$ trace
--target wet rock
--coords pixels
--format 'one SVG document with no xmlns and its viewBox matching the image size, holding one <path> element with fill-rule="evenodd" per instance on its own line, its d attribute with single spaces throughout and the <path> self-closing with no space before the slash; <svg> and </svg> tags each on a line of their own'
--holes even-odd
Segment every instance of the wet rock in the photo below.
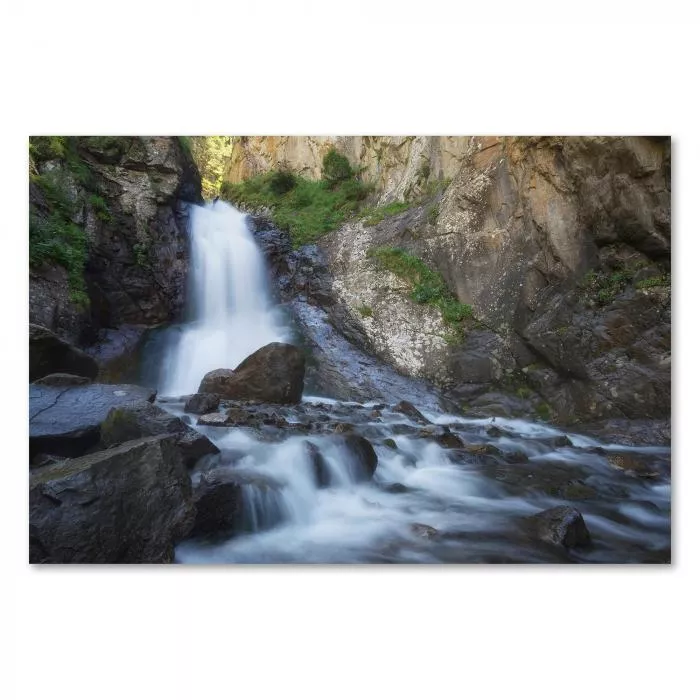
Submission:
<svg viewBox="0 0 700 700">
<path fill-rule="evenodd" d="M 98 366 L 95 360 L 77 348 L 61 339 L 47 328 L 33 324 L 29 324 L 29 382 L 33 381 L 51 374 L 60 373 L 68 373 L 93 379 L 98 375 Z"/>
<path fill-rule="evenodd" d="M 215 393 L 226 399 L 249 400 L 266 403 L 283 404 L 292 404 L 300 402 L 304 384 L 305 358 L 301 350 L 295 346 L 283 343 L 270 343 L 252 354 L 233 370 L 220 369 L 207 373 L 199 386 L 199 393 Z"/>
<path fill-rule="evenodd" d="M 496 437 L 494 438 L 501 437 L 507 433 L 495 425 L 493 425 L 486 430 L 486 434 L 491 437 Z"/>
<path fill-rule="evenodd" d="M 382 441 L 385 446 L 390 448 L 394 450 L 398 449 L 397 444 L 395 440 L 391 438 L 387 438 Z"/>
<path fill-rule="evenodd" d="M 608 454 L 608 462 L 614 469 L 633 474 L 637 476 L 648 478 L 658 477 L 661 472 L 657 465 L 651 460 L 646 460 L 638 455 L 627 453 Z"/>
<path fill-rule="evenodd" d="M 581 513 L 570 506 L 558 506 L 543 511 L 532 516 L 527 520 L 535 535 L 540 539 L 569 548 L 579 547 L 589 545 L 591 540 L 590 535 Z"/>
<path fill-rule="evenodd" d="M 393 483 L 386 485 L 380 486 L 385 492 L 395 494 L 405 493 L 409 491 L 408 487 L 401 483 Z"/>
<path fill-rule="evenodd" d="M 439 535 L 439 531 L 437 529 L 425 524 L 419 523 L 413 523 L 411 526 L 411 532 L 415 535 L 421 538 L 428 539 L 435 539 Z"/>
<path fill-rule="evenodd" d="M 498 448 L 493 445 L 487 444 L 470 444 L 465 447 L 467 452 L 473 455 L 502 455 L 502 452 Z"/>
<path fill-rule="evenodd" d="M 395 412 L 402 413 L 413 420 L 420 423 L 427 424 L 429 422 L 417 408 L 411 403 L 407 401 L 401 401 L 391 408 Z"/>
<path fill-rule="evenodd" d="M 185 424 L 181 419 L 146 401 L 129 406 L 113 408 L 100 426 L 100 443 L 103 448 L 108 448 L 121 443 L 139 438 L 169 434 L 174 435 L 176 444 L 181 453 L 185 466 L 191 468 L 202 457 L 209 454 L 216 454 L 220 451 L 206 436 Z"/>
<path fill-rule="evenodd" d="M 215 394 L 205 393 L 196 393 L 189 397 L 185 404 L 184 410 L 189 413 L 198 414 L 206 414 L 214 412 L 218 409 L 220 401 L 219 396 Z"/>
<path fill-rule="evenodd" d="M 459 436 L 453 433 L 448 428 L 445 431 L 434 438 L 436 442 L 445 448 L 452 449 L 464 448 L 464 442 Z"/>
<path fill-rule="evenodd" d="M 339 434 L 350 433 L 354 431 L 354 425 L 347 423 L 338 423 L 334 428 L 333 432 Z"/>
<path fill-rule="evenodd" d="M 516 450 L 505 453 L 504 457 L 507 462 L 513 464 L 522 464 L 528 462 L 529 458 L 526 453 L 521 450 Z"/>
<path fill-rule="evenodd" d="M 66 457 L 76 457 L 96 446 L 100 438 L 100 426 L 112 408 L 129 406 L 144 401 L 152 402 L 155 397 L 155 391 L 132 385 L 116 385 L 94 384 L 78 386 L 59 387 L 31 384 L 29 390 L 29 433 L 30 457 L 40 452 Z"/>
<path fill-rule="evenodd" d="M 370 419 L 375 420 L 380 419 L 382 414 L 380 410 L 376 409 L 375 409 L 371 411 L 370 415 Z"/>
<path fill-rule="evenodd" d="M 190 533 L 195 517 L 190 480 L 173 437 L 159 436 L 131 441 L 113 448 L 56 464 L 32 472 L 30 478 L 29 510 L 30 538 L 30 563 L 157 563 L 173 561 L 173 545 Z"/>
<path fill-rule="evenodd" d="M 216 427 L 227 427 L 225 426 L 236 425 L 226 413 L 217 412 L 203 415 L 198 418 L 197 423 L 198 425 L 202 425 Z"/>
<path fill-rule="evenodd" d="M 373 447 L 369 441 L 362 437 L 357 435 L 345 435 L 340 438 L 345 446 L 355 457 L 355 464 L 357 468 L 356 476 L 366 479 L 371 479 L 377 467 L 378 459 Z"/>
<path fill-rule="evenodd" d="M 225 469 L 213 469 L 202 474 L 194 488 L 194 503 L 196 507 L 196 516 L 191 535 L 194 536 L 228 532 L 236 528 L 244 508 L 242 485 L 232 476 L 230 471 Z"/>
<path fill-rule="evenodd" d="M 36 380 L 34 383 L 39 385 L 60 387 L 71 386 L 77 386 L 86 384 L 90 384 L 91 378 L 65 373 L 54 373 Z"/>
<path fill-rule="evenodd" d="M 581 482 L 574 482 L 561 488 L 560 493 L 561 497 L 567 500 L 590 500 L 599 497 L 599 495 L 595 488 Z"/>
<path fill-rule="evenodd" d="M 304 446 L 313 468 L 316 484 L 320 488 L 329 486 L 331 482 L 331 474 L 328 466 L 318 446 L 308 441 L 304 441 Z"/>
</svg>

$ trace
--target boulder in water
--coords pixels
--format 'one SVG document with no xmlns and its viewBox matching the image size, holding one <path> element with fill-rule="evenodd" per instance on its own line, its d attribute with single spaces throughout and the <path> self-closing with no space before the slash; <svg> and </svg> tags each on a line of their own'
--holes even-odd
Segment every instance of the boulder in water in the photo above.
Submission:
<svg viewBox="0 0 700 700">
<path fill-rule="evenodd" d="M 392 410 L 403 414 L 415 421 L 424 424 L 430 423 L 417 408 L 411 403 L 407 401 L 401 401 L 393 407 Z"/>
<path fill-rule="evenodd" d="M 198 414 L 198 415 L 211 413 L 217 410 L 220 403 L 220 399 L 218 395 L 211 393 L 196 393 L 189 397 L 185 404 L 184 410 L 189 413 Z"/>
<path fill-rule="evenodd" d="M 117 407 L 112 409 L 100 426 L 100 440 L 102 447 L 106 448 L 138 438 L 169 434 L 173 435 L 186 467 L 191 468 L 202 457 L 208 454 L 216 454 L 220 451 L 206 436 L 185 424 L 181 419 L 146 401 L 142 401 L 129 406 Z"/>
<path fill-rule="evenodd" d="M 30 540 L 30 563 L 160 563 L 172 561 L 174 544 L 187 536 L 194 522 L 195 510 L 193 505 L 190 480 L 173 437 L 159 436 L 131 441 L 110 449 L 63 461 L 32 472 L 30 476 L 29 510 Z"/>
<path fill-rule="evenodd" d="M 54 373 L 69 373 L 94 379 L 98 373 L 98 366 L 95 360 L 77 348 L 61 339 L 50 330 L 42 326 L 29 324 L 29 378 L 30 382 Z"/>
<path fill-rule="evenodd" d="M 203 473 L 194 488 L 194 499 L 197 511 L 195 522 L 191 533 L 193 536 L 227 532 L 235 528 L 239 520 L 244 507 L 243 500 L 242 486 L 238 481 L 231 477 L 231 471 L 224 469 L 214 469 Z"/>
<path fill-rule="evenodd" d="M 63 387 L 31 384 L 29 390 L 29 434 L 30 458 L 41 452 L 64 457 L 77 457 L 96 446 L 100 439 L 100 426 L 112 408 L 126 406 L 145 401 L 154 401 L 155 391 L 133 385 L 118 385 L 96 384 Z"/>
<path fill-rule="evenodd" d="M 218 369 L 208 373 L 203 378 L 199 388 L 199 393 L 214 393 L 225 399 L 254 401 L 263 403 L 292 404 L 300 402 L 304 384 L 305 362 L 304 355 L 300 349 L 290 344 L 273 342 L 263 347 L 248 357 L 233 370 Z"/>
<path fill-rule="evenodd" d="M 355 462 L 358 469 L 357 476 L 368 480 L 372 478 L 377 467 L 378 459 L 375 451 L 371 443 L 365 438 L 358 435 L 343 435 L 340 439 L 347 449 L 352 453 L 355 458 Z"/>
<path fill-rule="evenodd" d="M 558 506 L 540 512 L 532 516 L 528 520 L 538 538 L 566 548 L 572 548 L 589 545 L 591 540 L 590 535 L 582 515 L 578 510 L 570 506 Z"/>
<path fill-rule="evenodd" d="M 331 476 L 329 468 L 318 446 L 308 441 L 304 441 L 304 446 L 308 457 L 311 463 L 313 469 L 316 485 L 320 488 L 329 486 L 331 482 Z"/>
</svg>

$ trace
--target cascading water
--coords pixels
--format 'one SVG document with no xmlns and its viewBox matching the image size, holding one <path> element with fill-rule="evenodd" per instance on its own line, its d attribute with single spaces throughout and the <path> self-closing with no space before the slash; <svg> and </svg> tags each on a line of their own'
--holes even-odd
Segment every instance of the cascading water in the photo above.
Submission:
<svg viewBox="0 0 700 700">
<path fill-rule="evenodd" d="M 220 454 L 202 459 L 192 473 L 195 489 L 213 473 L 235 487 L 241 499 L 229 509 L 235 528 L 181 542 L 176 551 L 177 561 L 194 563 L 255 562 L 579 562 L 667 561 L 670 555 L 670 448 L 608 444 L 546 425 L 513 419 L 479 419 L 439 413 L 433 396 L 423 386 L 404 377 L 401 391 L 408 390 L 425 419 L 409 417 L 383 403 L 354 403 L 306 396 L 300 407 L 251 407 L 253 418 L 233 428 L 196 426 L 220 448 Z M 284 341 L 290 334 L 268 294 L 264 260 L 240 212 L 223 202 L 192 209 L 191 322 L 182 326 L 166 358 L 160 395 L 174 397 L 196 392 L 204 374 L 218 367 L 233 368 L 257 348 L 274 341 Z M 532 537 L 527 524 L 528 516 L 564 503 L 581 509 L 594 542 L 593 548 L 572 552 Z M 370 480 L 345 432 L 368 439 L 377 454 L 377 468 Z M 643 478 L 612 467 L 626 454 L 641 464 Z M 158 399 L 175 415 L 184 415 L 183 399 Z M 369 359 L 354 362 L 361 372 L 366 365 L 389 378 L 390 369 L 370 364 Z M 340 365 L 348 361 L 349 346 L 341 345 L 334 356 Z M 450 442 L 447 450 L 439 440 L 447 435 Z"/>
<path fill-rule="evenodd" d="M 246 224 L 246 215 L 224 202 L 219 201 L 203 206 L 191 206 L 191 257 L 190 290 L 193 320 L 182 327 L 178 337 L 166 356 L 159 390 L 161 394 L 173 396 L 196 392 L 203 376 L 209 371 L 220 368 L 234 368 L 251 353 L 270 342 L 284 342 L 288 336 L 288 330 L 271 302 L 268 291 L 267 275 L 262 254 Z"/>
</svg>

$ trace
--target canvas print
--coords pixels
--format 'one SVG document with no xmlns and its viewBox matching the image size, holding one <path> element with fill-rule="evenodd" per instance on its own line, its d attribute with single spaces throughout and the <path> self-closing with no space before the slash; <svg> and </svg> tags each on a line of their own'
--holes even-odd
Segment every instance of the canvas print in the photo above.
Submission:
<svg viewBox="0 0 700 700">
<path fill-rule="evenodd" d="M 671 551 L 671 139 L 663 136 L 30 136 L 29 145 L 29 563 L 329 564 L 670 563 Z"/>
</svg>

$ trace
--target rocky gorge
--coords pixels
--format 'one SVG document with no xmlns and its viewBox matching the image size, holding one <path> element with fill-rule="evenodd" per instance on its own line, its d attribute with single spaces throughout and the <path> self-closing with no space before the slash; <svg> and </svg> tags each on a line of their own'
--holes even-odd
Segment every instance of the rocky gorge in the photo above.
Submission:
<svg viewBox="0 0 700 700">
<path fill-rule="evenodd" d="M 643 137 L 414 137 L 234 137 L 221 191 L 223 201 L 202 204 L 199 172 L 186 141 L 172 137 L 40 137 L 30 154 L 30 556 L 32 562 L 662 562 L 670 560 L 670 408 L 671 402 L 670 141 Z M 321 220 L 306 212 L 322 197 L 336 197 Z"/>
</svg>

